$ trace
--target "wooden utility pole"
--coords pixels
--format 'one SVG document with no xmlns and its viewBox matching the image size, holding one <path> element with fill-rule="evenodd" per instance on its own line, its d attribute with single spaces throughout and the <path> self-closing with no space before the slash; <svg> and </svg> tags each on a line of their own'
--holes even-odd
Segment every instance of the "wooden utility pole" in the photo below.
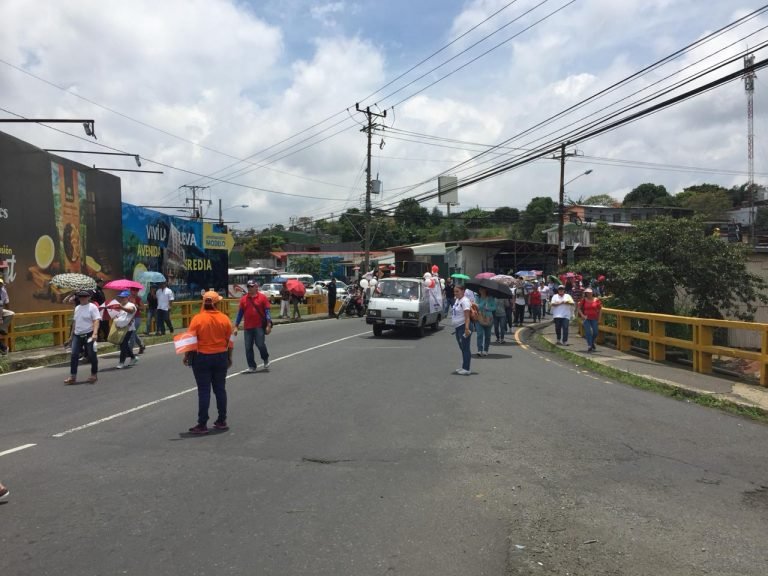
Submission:
<svg viewBox="0 0 768 576">
<path fill-rule="evenodd" d="M 367 106 L 364 111 L 360 108 L 359 103 L 356 103 L 356 110 L 365 114 L 367 118 L 367 126 L 360 130 L 367 133 L 367 156 L 366 179 L 365 213 L 364 248 L 365 258 L 364 259 L 363 274 L 367 273 L 370 268 L 371 221 L 371 193 L 372 189 L 371 170 L 371 153 L 372 131 L 376 125 L 373 121 L 373 117 L 382 118 L 386 118 L 386 110 L 381 114 L 373 112 Z"/>
<path fill-rule="evenodd" d="M 197 191 L 209 188 L 208 186 L 182 185 L 181 188 L 186 188 L 191 190 L 192 198 L 192 220 L 202 220 L 202 210 L 198 208 L 198 204 L 202 205 L 202 201 L 207 201 L 210 206 L 211 202 L 210 200 L 197 199 L 196 194 Z M 189 202 L 189 198 L 185 198 L 185 202 Z"/>
</svg>

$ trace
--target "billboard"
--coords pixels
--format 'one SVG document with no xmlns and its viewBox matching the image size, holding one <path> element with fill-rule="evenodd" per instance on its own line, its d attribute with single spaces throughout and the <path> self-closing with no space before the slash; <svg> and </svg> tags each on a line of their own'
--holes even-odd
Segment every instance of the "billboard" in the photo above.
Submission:
<svg viewBox="0 0 768 576">
<path fill-rule="evenodd" d="M 76 272 L 108 280 L 122 276 L 121 247 L 121 183 L 118 177 L 51 154 L 0 131 L 0 264 L 11 304 L 10 308 L 18 312 L 42 311 L 61 307 L 61 300 L 65 293 L 50 285 L 51 278 L 58 273 Z"/>
<path fill-rule="evenodd" d="M 458 178 L 454 176 L 438 176 L 438 200 L 440 204 L 459 205 L 458 194 Z"/>
<path fill-rule="evenodd" d="M 123 260 L 122 267 L 126 277 L 140 281 L 143 271 L 154 271 L 162 273 L 166 278 L 177 299 L 198 298 L 203 290 L 212 289 L 226 294 L 228 278 L 228 255 L 234 242 L 225 225 L 181 218 L 137 206 L 123 203 L 122 208 L 122 232 Z"/>
</svg>

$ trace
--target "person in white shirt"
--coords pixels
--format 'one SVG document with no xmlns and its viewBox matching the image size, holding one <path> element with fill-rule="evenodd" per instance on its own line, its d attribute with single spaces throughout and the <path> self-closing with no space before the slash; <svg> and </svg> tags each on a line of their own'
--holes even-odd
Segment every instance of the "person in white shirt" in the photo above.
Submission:
<svg viewBox="0 0 768 576">
<path fill-rule="evenodd" d="M 120 369 L 125 368 L 125 360 L 129 357 L 131 358 L 130 367 L 138 363 L 138 359 L 133 352 L 131 344 L 135 326 L 134 319 L 137 312 L 137 306 L 128 300 L 132 293 L 126 290 L 117 295 L 118 304 L 114 305 L 114 309 L 120 311 L 114 321 L 114 325 L 118 328 L 127 328 L 127 332 L 120 342 L 120 354 L 119 363 L 115 368 Z"/>
<path fill-rule="evenodd" d="M 463 375 L 470 375 L 471 352 L 470 348 L 471 340 L 471 331 L 470 312 L 471 304 L 465 293 L 465 287 L 457 284 L 454 288 L 454 294 L 455 300 L 451 310 L 451 322 L 455 332 L 456 340 L 462 354 L 462 366 L 454 372 L 458 374 Z"/>
<path fill-rule="evenodd" d="M 72 334 L 70 366 L 70 376 L 65 380 L 65 384 L 72 384 L 76 382 L 79 359 L 83 348 L 87 351 L 87 355 L 91 362 L 91 374 L 87 380 L 90 384 L 97 382 L 98 364 L 96 345 L 101 316 L 98 306 L 90 301 L 91 291 L 83 290 L 76 293 L 79 303 L 75 308 Z"/>
<path fill-rule="evenodd" d="M 556 294 L 552 296 L 551 303 L 551 312 L 554 319 L 557 340 L 556 345 L 568 346 L 569 323 L 575 308 L 575 304 L 572 295 L 565 293 L 565 285 L 558 285 Z"/>
<path fill-rule="evenodd" d="M 168 287 L 166 282 L 162 282 L 156 292 L 157 304 L 156 320 L 157 330 L 156 335 L 164 335 L 166 326 L 169 328 L 170 333 L 173 333 L 174 331 L 170 317 L 171 306 L 174 299 L 174 292 Z"/>
<path fill-rule="evenodd" d="M 548 284 L 547 284 L 542 281 L 539 286 L 539 292 L 541 293 L 542 309 L 542 315 L 546 316 L 549 310 L 550 299 L 552 295 L 552 292 Z"/>
</svg>

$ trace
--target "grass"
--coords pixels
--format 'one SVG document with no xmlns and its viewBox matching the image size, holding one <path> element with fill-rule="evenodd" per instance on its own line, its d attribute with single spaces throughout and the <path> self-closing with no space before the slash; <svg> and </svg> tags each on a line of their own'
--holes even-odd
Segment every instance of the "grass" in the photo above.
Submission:
<svg viewBox="0 0 768 576">
<path fill-rule="evenodd" d="M 646 378 L 608 366 L 554 345 L 538 333 L 535 337 L 535 343 L 538 348 L 554 353 L 571 362 L 578 363 L 580 367 L 584 367 L 593 372 L 634 387 L 656 393 L 677 400 L 695 403 L 702 406 L 716 409 L 763 423 L 768 423 L 768 413 L 759 408 L 755 408 L 738 404 L 729 400 L 672 386 L 652 379 Z"/>
</svg>

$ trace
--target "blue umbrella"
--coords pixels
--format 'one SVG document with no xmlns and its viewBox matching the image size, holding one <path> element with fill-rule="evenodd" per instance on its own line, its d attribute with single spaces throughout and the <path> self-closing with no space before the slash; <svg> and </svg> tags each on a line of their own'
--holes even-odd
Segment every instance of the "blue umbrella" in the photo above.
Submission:
<svg viewBox="0 0 768 576">
<path fill-rule="evenodd" d="M 165 276 L 162 273 L 154 271 L 145 271 L 140 274 L 138 280 L 143 283 L 154 283 L 165 282 L 166 280 Z"/>
</svg>

